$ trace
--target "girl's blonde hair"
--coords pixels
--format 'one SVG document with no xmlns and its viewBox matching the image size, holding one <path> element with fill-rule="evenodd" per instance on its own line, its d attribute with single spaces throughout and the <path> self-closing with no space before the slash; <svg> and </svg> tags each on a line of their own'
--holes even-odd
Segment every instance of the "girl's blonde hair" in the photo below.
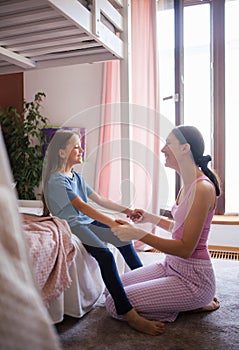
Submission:
<svg viewBox="0 0 239 350">
<path fill-rule="evenodd" d="M 76 132 L 67 130 L 59 130 L 54 133 L 51 139 L 46 151 L 43 168 L 43 177 L 42 175 L 43 183 L 42 199 L 43 203 L 43 216 L 49 216 L 50 212 L 47 205 L 47 187 L 50 176 L 56 172 L 62 170 L 65 160 L 61 158 L 59 154 L 61 149 L 64 150 L 72 136 L 75 135 L 80 136 Z"/>
</svg>

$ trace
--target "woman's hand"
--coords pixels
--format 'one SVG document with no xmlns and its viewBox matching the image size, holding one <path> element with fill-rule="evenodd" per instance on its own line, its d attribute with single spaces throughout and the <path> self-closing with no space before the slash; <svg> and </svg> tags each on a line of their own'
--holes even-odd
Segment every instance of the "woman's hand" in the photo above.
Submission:
<svg viewBox="0 0 239 350">
<path fill-rule="evenodd" d="M 120 220 L 116 220 L 116 221 L 119 225 L 119 226 L 111 228 L 111 230 L 114 234 L 116 236 L 122 241 L 137 240 L 139 240 L 144 237 L 147 233 L 144 231 L 135 227 L 127 222 L 128 221 Z"/>
<path fill-rule="evenodd" d="M 127 224 L 128 224 L 128 222 L 123 220 L 120 220 L 116 219 L 118 220 L 113 220 L 112 224 L 110 226 L 111 229 L 118 227 L 122 225 L 120 222 L 121 221 Z"/>
</svg>

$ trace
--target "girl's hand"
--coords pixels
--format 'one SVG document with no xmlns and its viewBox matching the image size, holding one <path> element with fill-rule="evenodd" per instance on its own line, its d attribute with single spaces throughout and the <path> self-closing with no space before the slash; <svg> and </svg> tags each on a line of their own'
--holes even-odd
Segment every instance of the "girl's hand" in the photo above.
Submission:
<svg viewBox="0 0 239 350">
<path fill-rule="evenodd" d="M 133 222 L 137 224 L 140 223 L 144 223 L 148 222 L 147 216 L 147 212 L 146 212 L 142 209 L 134 209 L 134 210 L 131 215 L 130 218 Z"/>
<path fill-rule="evenodd" d="M 137 222 L 141 221 L 143 217 L 144 211 L 141 209 L 135 209 L 133 210 L 132 211 L 130 216 L 129 216 L 132 221 L 136 223 Z"/>
<path fill-rule="evenodd" d="M 122 220 L 116 220 L 117 223 L 120 224 L 119 226 L 111 228 L 111 230 L 114 234 L 116 236 L 122 241 L 137 240 L 139 240 L 144 237 L 147 233 L 144 231 L 137 228 L 130 224 L 126 221 Z"/>
<path fill-rule="evenodd" d="M 125 209 L 123 212 L 126 216 L 128 218 L 130 218 L 133 212 L 133 210 L 129 208 Z"/>
</svg>

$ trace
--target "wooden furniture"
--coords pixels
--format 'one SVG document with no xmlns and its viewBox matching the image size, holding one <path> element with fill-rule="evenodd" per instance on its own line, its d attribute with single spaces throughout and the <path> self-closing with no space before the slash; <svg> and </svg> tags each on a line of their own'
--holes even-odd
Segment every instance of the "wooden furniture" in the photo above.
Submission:
<svg viewBox="0 0 239 350">
<path fill-rule="evenodd" d="M 239 225 L 239 216 L 233 215 L 214 215 L 212 223 L 214 224 L 227 225 Z"/>
</svg>

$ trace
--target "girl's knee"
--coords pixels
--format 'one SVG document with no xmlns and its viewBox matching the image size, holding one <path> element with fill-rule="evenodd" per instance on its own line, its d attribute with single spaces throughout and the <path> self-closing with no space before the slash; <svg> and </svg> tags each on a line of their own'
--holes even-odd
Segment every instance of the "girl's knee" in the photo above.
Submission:
<svg viewBox="0 0 239 350">
<path fill-rule="evenodd" d="M 94 255 L 93 255 L 96 259 L 98 261 L 102 261 L 100 262 L 104 263 L 111 265 L 110 264 L 114 263 L 114 257 L 111 251 L 107 248 L 104 249 L 98 248 Z"/>
</svg>

